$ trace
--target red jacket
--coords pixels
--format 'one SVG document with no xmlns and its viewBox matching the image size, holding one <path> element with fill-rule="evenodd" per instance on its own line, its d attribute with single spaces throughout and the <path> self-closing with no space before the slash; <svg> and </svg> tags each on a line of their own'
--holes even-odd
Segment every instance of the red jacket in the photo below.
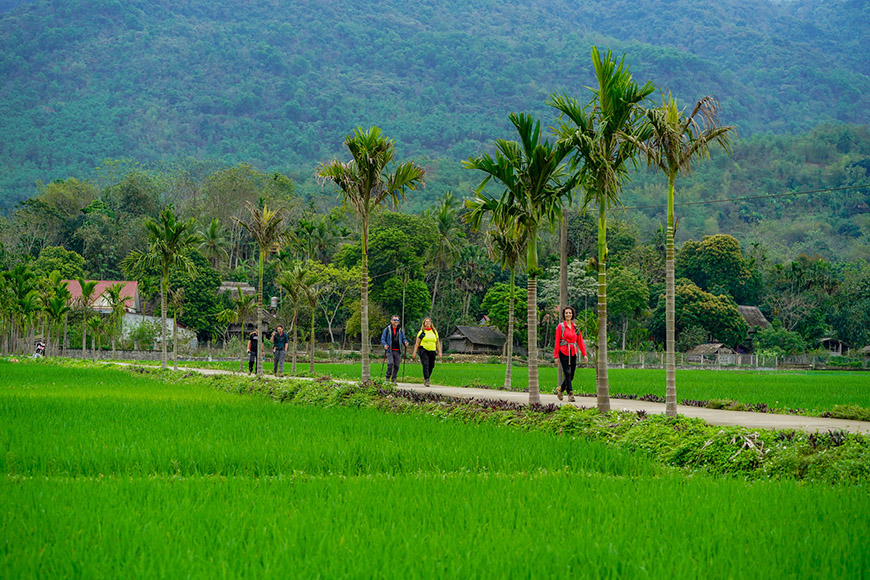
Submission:
<svg viewBox="0 0 870 580">
<path fill-rule="evenodd" d="M 555 338 L 554 358 L 558 358 L 560 352 L 566 355 L 576 355 L 578 347 L 583 356 L 587 356 L 585 344 L 581 333 L 575 326 L 573 322 L 563 322 L 557 326 Z"/>
</svg>

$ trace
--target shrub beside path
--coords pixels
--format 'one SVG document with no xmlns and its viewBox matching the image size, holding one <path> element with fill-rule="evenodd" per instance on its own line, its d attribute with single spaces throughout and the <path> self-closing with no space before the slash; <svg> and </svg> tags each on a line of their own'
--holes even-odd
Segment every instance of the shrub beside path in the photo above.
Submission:
<svg viewBox="0 0 870 580">
<path fill-rule="evenodd" d="M 870 434 L 870 422 L 808 416 L 712 409 L 678 405 L 677 410 L 679 415 L 691 418 L 699 418 L 711 425 L 726 426 L 738 426 L 771 430 L 798 430 L 811 433 L 841 430 L 852 433 Z M 483 399 L 508 401 L 521 404 L 528 404 L 528 394 L 524 392 L 438 385 L 424 386 L 418 383 L 409 383 L 399 382 L 396 387 L 420 393 L 428 392 L 469 399 Z M 610 401 L 612 410 L 633 412 L 644 411 L 649 414 L 665 414 L 665 404 L 638 400 L 614 399 Z M 570 405 L 587 408 L 596 408 L 597 400 L 592 397 L 577 397 L 575 402 L 561 401 L 553 394 L 541 393 L 541 404 Z M 240 374 L 232 371 L 185 367 L 183 372 L 194 371 L 205 375 Z M 282 380 L 265 374 L 267 380 Z M 126 366 L 135 366 L 129 363 L 114 363 Z M 340 382 L 354 382 L 341 379 L 334 379 Z"/>
</svg>

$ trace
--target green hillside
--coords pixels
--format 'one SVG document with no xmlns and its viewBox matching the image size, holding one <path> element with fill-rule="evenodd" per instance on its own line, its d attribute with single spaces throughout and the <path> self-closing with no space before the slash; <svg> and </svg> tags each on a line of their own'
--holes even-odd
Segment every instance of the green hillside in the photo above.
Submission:
<svg viewBox="0 0 870 580">
<path fill-rule="evenodd" d="M 636 77 L 672 89 L 683 102 L 712 93 L 721 100 L 723 121 L 739 126 L 740 135 L 805 132 L 823 123 L 866 123 L 870 109 L 867 8 L 864 2 L 805 0 L 781 3 L 732 0 L 699 4 L 688 0 L 601 1 L 531 0 L 508 3 L 486 0 L 471 3 L 454 0 L 369 3 L 361 0 L 280 2 L 99 0 L 0 2 L 0 162 L 0 208 L 36 194 L 35 182 L 70 177 L 86 178 L 103 159 L 125 157 L 148 163 L 189 157 L 233 164 L 243 160 L 265 170 L 280 170 L 304 183 L 313 166 L 338 152 L 342 136 L 358 125 L 376 124 L 397 141 L 402 156 L 442 159 L 442 167 L 476 153 L 507 131 L 506 115 L 525 110 L 548 120 L 554 117 L 543 102 L 553 91 L 582 96 L 591 80 L 588 51 L 593 44 L 625 54 Z"/>
</svg>

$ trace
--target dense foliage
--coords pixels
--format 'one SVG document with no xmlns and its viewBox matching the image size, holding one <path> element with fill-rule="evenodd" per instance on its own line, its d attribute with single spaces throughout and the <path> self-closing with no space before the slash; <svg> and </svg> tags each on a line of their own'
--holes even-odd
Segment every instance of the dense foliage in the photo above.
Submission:
<svg viewBox="0 0 870 580">
<path fill-rule="evenodd" d="M 737 0 L 700 4 L 686 0 L 665 3 L 658 0 L 578 3 L 561 0 L 408 2 L 348 0 L 335 5 L 316 2 L 147 2 L 143 1 L 6 2 L 0 20 L 0 132 L 15 137 L 0 144 L 5 170 L 0 178 L 0 198 L 6 207 L 31 195 L 34 182 L 85 175 L 104 158 L 126 156 L 145 162 L 192 157 L 230 163 L 244 161 L 304 178 L 315 164 L 338 152 L 341 138 L 352 126 L 376 124 L 398 140 L 402 154 L 457 161 L 473 154 L 507 128 L 506 114 L 521 110 L 544 116 L 546 96 L 555 92 L 575 93 L 592 81 L 585 60 L 593 42 L 629 56 L 635 77 L 670 88 L 684 103 L 710 93 L 722 100 L 724 121 L 738 126 L 742 135 L 805 131 L 823 122 L 866 123 L 870 85 L 862 48 L 870 42 L 859 3 L 846 1 L 752 2 Z"/>
</svg>

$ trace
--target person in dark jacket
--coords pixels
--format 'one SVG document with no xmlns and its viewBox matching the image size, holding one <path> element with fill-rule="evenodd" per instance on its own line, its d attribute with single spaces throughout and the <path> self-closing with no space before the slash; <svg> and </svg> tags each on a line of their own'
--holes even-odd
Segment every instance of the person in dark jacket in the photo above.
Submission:
<svg viewBox="0 0 870 580">
<path fill-rule="evenodd" d="M 258 332 L 255 328 L 250 334 L 248 340 L 247 351 L 249 355 L 249 374 L 254 372 L 257 363 L 258 345 Z"/>
<path fill-rule="evenodd" d="M 287 334 L 283 332 L 285 328 L 281 325 L 277 325 L 277 331 L 272 336 L 271 343 L 272 341 L 274 357 L 273 370 L 276 377 L 283 377 L 284 362 L 286 354 L 286 348 L 289 341 Z"/>
<path fill-rule="evenodd" d="M 399 327 L 400 319 L 396 314 L 391 317 L 391 324 L 384 328 L 381 337 L 381 343 L 385 350 L 385 356 L 387 364 L 386 380 L 396 384 L 399 368 L 404 350 L 409 344 L 402 329 Z"/>
</svg>

